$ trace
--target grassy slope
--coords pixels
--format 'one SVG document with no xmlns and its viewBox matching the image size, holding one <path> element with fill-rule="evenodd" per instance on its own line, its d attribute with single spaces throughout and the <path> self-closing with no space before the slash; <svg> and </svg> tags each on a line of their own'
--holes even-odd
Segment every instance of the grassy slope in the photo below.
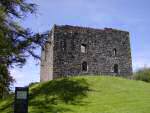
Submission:
<svg viewBox="0 0 150 113">
<path fill-rule="evenodd" d="M 91 77 L 93 76 L 89 76 L 85 77 L 78 77 L 66 79 L 62 79 L 51 81 L 46 83 L 33 85 L 30 89 L 29 113 L 84 113 L 149 113 L 150 111 L 150 84 L 143 82 L 139 81 L 127 80 L 122 78 L 116 77 L 111 77 L 103 76 L 99 77 L 97 76 Z M 11 102 L 12 104 L 12 98 L 8 98 L 10 99 L 4 101 L 0 101 L 0 113 L 12 113 L 11 107 L 12 108 Z"/>
</svg>

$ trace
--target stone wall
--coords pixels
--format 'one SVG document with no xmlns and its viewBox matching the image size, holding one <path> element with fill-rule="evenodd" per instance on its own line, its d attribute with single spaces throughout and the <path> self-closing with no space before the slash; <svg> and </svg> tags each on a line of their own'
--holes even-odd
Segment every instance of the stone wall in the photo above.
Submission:
<svg viewBox="0 0 150 113">
<path fill-rule="evenodd" d="M 53 46 L 54 44 L 53 51 L 53 66 L 52 64 L 53 69 L 52 73 L 48 75 L 50 76 L 54 76 L 49 78 L 57 78 L 63 76 L 68 76 L 88 74 L 95 74 L 116 75 L 120 75 L 124 76 L 132 74 L 132 63 L 131 58 L 130 43 L 129 32 L 117 30 L 109 28 L 101 29 L 97 29 L 81 27 L 71 26 L 65 25 L 67 26 L 55 26 L 54 29 L 54 38 L 52 42 Z M 87 70 L 83 70 L 83 62 L 87 63 Z M 118 70 L 117 71 L 119 72 L 113 72 L 115 71 L 114 66 L 117 65 Z M 85 52 L 81 52 L 81 44 L 85 50 Z M 49 54 L 47 59 L 51 59 Z"/>
<path fill-rule="evenodd" d="M 49 34 L 49 40 L 48 38 L 49 43 L 46 43 L 45 47 L 43 47 L 45 48 L 41 50 L 41 64 L 40 75 L 40 79 L 41 83 L 43 81 L 52 80 L 53 78 L 53 62 L 54 64 L 53 59 L 54 55 L 53 54 L 54 40 L 54 34 L 53 36 L 54 32 L 54 29 L 52 29 Z"/>
</svg>

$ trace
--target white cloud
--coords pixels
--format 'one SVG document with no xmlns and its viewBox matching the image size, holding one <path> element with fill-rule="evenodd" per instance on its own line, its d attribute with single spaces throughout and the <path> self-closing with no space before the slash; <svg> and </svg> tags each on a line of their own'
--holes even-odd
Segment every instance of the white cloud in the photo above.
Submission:
<svg viewBox="0 0 150 113">
<path fill-rule="evenodd" d="M 15 68 L 11 69 L 11 75 L 16 79 L 22 79 L 24 76 L 22 72 L 20 71 L 22 70 L 17 69 L 13 69 Z"/>
<path fill-rule="evenodd" d="M 35 64 L 35 63 L 32 58 L 29 58 L 27 64 L 22 68 L 18 68 L 16 67 L 12 69 L 10 69 L 11 75 L 12 76 L 13 76 L 16 81 L 16 83 L 14 85 L 16 88 L 17 86 L 20 87 L 28 85 L 33 82 L 39 82 L 40 76 L 39 78 L 40 74 L 39 76 L 39 64 L 38 66 L 36 65 Z"/>
</svg>

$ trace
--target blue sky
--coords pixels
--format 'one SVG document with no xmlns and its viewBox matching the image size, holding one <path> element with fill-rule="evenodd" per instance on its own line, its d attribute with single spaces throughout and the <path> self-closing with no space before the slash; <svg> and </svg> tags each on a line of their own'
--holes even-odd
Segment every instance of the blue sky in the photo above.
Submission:
<svg viewBox="0 0 150 113">
<path fill-rule="evenodd" d="M 26 27 L 32 28 L 31 29 L 35 32 L 42 32 L 48 30 L 50 30 L 54 24 L 63 25 L 67 24 L 70 25 L 86 26 L 90 27 L 99 28 L 106 28 L 104 27 L 126 30 L 130 32 L 131 43 L 132 55 L 133 69 L 136 70 L 142 67 L 147 66 L 145 67 L 150 67 L 150 51 L 149 53 L 150 47 L 150 39 L 149 35 L 150 31 L 149 25 L 150 27 L 150 10 L 149 3 L 150 5 L 150 0 L 31 0 L 32 2 L 37 4 L 38 6 L 38 13 L 35 15 L 29 16 L 25 19 L 19 22 L 22 24 Z M 22 68 L 17 68 L 11 69 L 11 73 L 12 75 L 16 80 L 15 86 L 23 86 L 27 85 L 32 82 L 38 82 L 40 78 L 40 66 L 36 65 L 36 61 L 35 61 L 31 58 L 29 58 L 27 64 Z"/>
</svg>

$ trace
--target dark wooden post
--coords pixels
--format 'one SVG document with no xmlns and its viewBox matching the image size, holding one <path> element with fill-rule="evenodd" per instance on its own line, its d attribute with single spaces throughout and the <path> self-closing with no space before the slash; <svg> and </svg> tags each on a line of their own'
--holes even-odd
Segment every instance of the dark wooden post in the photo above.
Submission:
<svg viewBox="0 0 150 113">
<path fill-rule="evenodd" d="M 15 94 L 14 109 L 14 113 L 28 113 L 28 97 L 29 93 L 28 95 L 29 90 L 28 87 L 16 87 L 15 90 Z"/>
</svg>

